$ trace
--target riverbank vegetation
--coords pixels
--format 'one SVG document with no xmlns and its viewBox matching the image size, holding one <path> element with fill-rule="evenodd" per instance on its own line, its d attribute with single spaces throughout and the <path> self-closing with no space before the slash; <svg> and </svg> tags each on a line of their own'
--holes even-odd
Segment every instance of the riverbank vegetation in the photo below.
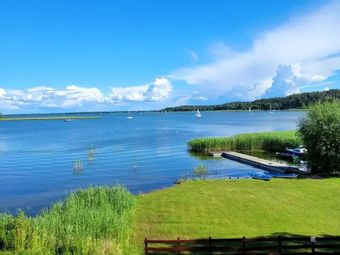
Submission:
<svg viewBox="0 0 340 255">
<path fill-rule="evenodd" d="M 0 254 L 92 254 L 129 254 L 133 253 L 133 248 L 130 243 L 133 229 L 133 223 L 136 202 L 135 197 L 122 187 L 99 187 L 97 188 L 89 188 L 85 190 L 80 190 L 69 195 L 63 203 L 58 203 L 48 210 L 35 217 L 27 217 L 22 212 L 15 216 L 4 214 L 0 215 Z"/>
<path fill-rule="evenodd" d="M 308 151 L 308 160 L 313 173 L 332 174 L 340 174 L 340 100 L 337 101 L 313 105 L 308 111 L 306 117 L 301 120 L 299 124 L 299 131 L 302 137 L 304 143 Z"/>
<path fill-rule="evenodd" d="M 340 179 L 336 178 L 328 179 L 297 179 L 293 180 L 275 179 L 269 182 L 254 180 L 206 180 L 188 181 L 167 189 L 155 191 L 148 194 L 138 196 L 138 202 L 136 224 L 136 243 L 141 246 L 145 237 L 158 239 L 195 238 L 206 238 L 210 236 L 214 238 L 227 238 L 247 236 L 247 237 L 296 234 L 313 236 L 324 235 L 340 235 L 340 206 L 338 202 L 340 195 Z"/>
<path fill-rule="evenodd" d="M 229 110 L 248 110 L 249 108 L 253 110 L 278 110 L 301 109 L 307 109 L 311 105 L 317 103 L 329 102 L 335 100 L 340 100 L 340 89 L 333 89 L 333 90 L 318 92 L 310 92 L 295 94 L 285 97 L 274 98 L 260 99 L 250 102 L 234 102 L 216 105 L 186 105 L 174 107 L 169 107 L 162 110 L 163 111 L 171 112 L 172 111 L 196 111 L 196 109 L 200 109 L 202 111 Z"/>
<path fill-rule="evenodd" d="M 0 117 L 0 121 L 18 121 L 37 120 L 73 120 L 92 119 L 97 119 L 101 117 L 99 116 L 56 116 L 40 117 L 42 116 L 36 117 L 2 117 L 4 116 Z"/>
<path fill-rule="evenodd" d="M 301 144 L 301 140 L 296 131 L 275 131 L 271 132 L 264 132 L 241 134 L 229 137 L 213 138 L 202 138 L 196 139 L 189 141 L 190 150 L 195 152 L 199 152 L 208 153 L 212 151 L 222 151 L 226 150 L 241 151 L 260 151 L 273 152 L 282 151 L 289 147 L 295 147 Z"/>
<path fill-rule="evenodd" d="M 150 238 L 205 238 L 209 236 L 216 237 L 266 236 L 282 234 L 319 236 L 324 234 L 333 235 L 340 235 L 340 207 L 337 200 L 340 195 L 340 179 L 334 178 L 326 179 L 301 179 L 291 180 L 277 179 L 267 182 L 252 180 L 203 180 L 187 181 L 179 185 L 145 194 L 134 196 L 121 187 L 108 187 L 92 188 L 78 191 L 69 195 L 64 202 L 53 205 L 51 209 L 35 217 L 28 217 L 21 213 L 16 216 L 4 214 L 0 215 L 0 254 L 136 254 L 142 254 L 143 241 L 145 237 Z"/>
</svg>

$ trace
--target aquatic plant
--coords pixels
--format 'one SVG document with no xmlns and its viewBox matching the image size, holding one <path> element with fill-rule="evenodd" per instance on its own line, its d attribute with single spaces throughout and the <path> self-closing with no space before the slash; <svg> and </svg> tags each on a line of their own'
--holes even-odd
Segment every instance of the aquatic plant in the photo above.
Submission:
<svg viewBox="0 0 340 255">
<path fill-rule="evenodd" d="M 295 147 L 301 144 L 301 140 L 296 131 L 274 131 L 272 132 L 265 132 L 242 134 L 237 135 L 229 137 L 211 138 L 202 138 L 196 139 L 189 141 L 190 150 L 195 152 L 199 152 L 208 153 L 212 151 L 255 151 L 263 151 L 272 152 L 283 151 L 287 147 Z"/>
<path fill-rule="evenodd" d="M 91 146 L 89 150 L 88 151 L 88 161 L 93 161 L 95 157 L 95 153 L 96 153 L 94 146 Z"/>
<path fill-rule="evenodd" d="M 133 218 L 135 213 L 135 197 L 120 185 L 115 187 L 92 187 L 85 190 L 79 190 L 70 194 L 63 203 L 58 203 L 54 205 L 48 210 L 35 217 L 27 217 L 22 211 L 16 216 L 5 214 L 0 214 L 0 252 L 7 252 L 7 254 L 118 254 L 131 254 L 132 249 L 131 245 L 132 227 Z"/>
<path fill-rule="evenodd" d="M 74 172 L 81 172 L 83 169 L 83 165 L 81 160 L 77 160 L 73 161 L 73 168 Z"/>
<path fill-rule="evenodd" d="M 206 168 L 203 164 L 201 164 L 197 166 L 193 171 L 195 176 L 199 178 L 202 178 L 206 176 L 208 172 L 207 166 Z"/>
</svg>

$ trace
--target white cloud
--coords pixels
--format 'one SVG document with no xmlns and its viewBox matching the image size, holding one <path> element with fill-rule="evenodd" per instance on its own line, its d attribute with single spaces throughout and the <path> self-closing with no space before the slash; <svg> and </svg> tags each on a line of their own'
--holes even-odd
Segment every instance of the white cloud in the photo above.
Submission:
<svg viewBox="0 0 340 255">
<path fill-rule="evenodd" d="M 143 86 L 125 87 L 116 87 L 111 89 L 112 93 L 111 96 L 112 100 L 119 102 L 124 101 L 143 101 L 144 99 L 144 93 L 147 91 L 148 87 L 147 85 Z"/>
<path fill-rule="evenodd" d="M 172 90 L 171 84 L 169 80 L 163 77 L 159 77 L 161 78 L 156 78 L 152 84 L 145 85 L 141 86 L 118 88 L 112 88 L 112 92 L 111 99 L 118 102 L 125 101 L 137 102 L 140 101 L 156 101 L 154 102 L 166 100 L 169 96 Z"/>
<path fill-rule="evenodd" d="M 206 97 L 202 96 L 199 96 L 191 98 L 194 100 L 202 101 L 206 101 L 209 99 Z"/>
<path fill-rule="evenodd" d="M 131 101 L 135 102 L 140 101 L 148 101 L 153 102 L 166 100 L 171 92 L 171 83 L 165 78 L 157 78 L 152 84 L 141 86 L 118 88 L 112 89 L 112 93 L 105 95 L 96 87 L 91 88 L 87 88 L 74 85 L 67 86 L 65 89 L 53 89 L 55 88 L 45 86 L 35 87 L 23 90 L 7 90 L 3 88 L 0 88 L 0 108 L 6 110 L 23 110 L 47 108 L 76 109 L 84 107 L 92 109 L 96 108 L 98 106 L 111 106 L 124 101 Z"/>
<path fill-rule="evenodd" d="M 308 84 L 318 83 L 324 81 L 326 77 L 319 75 L 310 75 L 302 73 L 300 65 L 296 64 L 282 64 L 278 66 L 275 77 L 273 79 L 271 87 L 265 92 L 265 96 L 269 97 L 282 96 L 286 96 L 292 94 L 300 93 L 299 87 Z"/>
<path fill-rule="evenodd" d="M 263 96 L 266 90 L 273 85 L 271 92 L 272 95 L 286 93 L 290 91 L 298 91 L 299 87 L 309 82 L 316 82 L 324 79 L 330 76 L 340 69 L 340 31 L 339 27 L 340 21 L 340 1 L 334 1 L 313 12 L 294 17 L 284 24 L 274 29 L 263 33 L 255 38 L 251 46 L 246 50 L 239 52 L 232 51 L 227 45 L 214 46 L 213 53 L 215 60 L 208 64 L 191 67 L 182 68 L 174 71 L 170 76 L 174 80 L 183 80 L 190 84 L 208 88 L 214 91 L 215 94 L 237 94 L 241 95 L 240 99 L 251 99 L 252 97 Z M 294 83 L 280 82 L 276 72 L 280 70 L 282 62 L 292 66 L 298 63 L 303 72 L 293 79 Z M 279 86 L 287 86 L 287 88 L 282 88 Z M 272 83 L 276 80 L 276 84 Z"/>
</svg>

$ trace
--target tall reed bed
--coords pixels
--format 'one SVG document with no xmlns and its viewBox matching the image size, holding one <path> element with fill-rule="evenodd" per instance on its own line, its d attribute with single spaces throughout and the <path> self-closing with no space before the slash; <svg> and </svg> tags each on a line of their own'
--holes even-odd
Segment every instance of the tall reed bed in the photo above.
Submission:
<svg viewBox="0 0 340 255">
<path fill-rule="evenodd" d="M 89 188 L 85 190 L 80 190 L 70 194 L 63 203 L 56 203 L 48 210 L 35 217 L 26 217 L 22 211 L 16 216 L 5 214 L 0 215 L 0 253 L 9 254 L 118 254 L 129 254 L 133 253 L 133 247 L 130 246 L 133 233 L 133 221 L 135 210 L 135 197 L 125 189 L 119 186 L 115 187 L 105 187 Z"/>
<path fill-rule="evenodd" d="M 283 151 L 287 147 L 295 147 L 301 144 L 301 140 L 298 135 L 296 131 L 274 131 L 272 132 L 265 132 L 242 134 L 236 135 L 231 137 L 211 138 L 204 138 L 196 139 L 189 141 L 189 146 L 191 151 L 207 153 L 211 151 L 230 151 L 228 150 L 237 151 L 265 151 L 270 152 Z"/>
</svg>

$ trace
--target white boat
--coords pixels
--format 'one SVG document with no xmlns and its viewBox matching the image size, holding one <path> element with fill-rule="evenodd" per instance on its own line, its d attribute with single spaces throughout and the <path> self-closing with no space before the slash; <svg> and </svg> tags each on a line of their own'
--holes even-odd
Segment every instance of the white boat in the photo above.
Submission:
<svg viewBox="0 0 340 255">
<path fill-rule="evenodd" d="M 133 115 L 132 117 L 129 111 L 128 113 L 128 116 L 125 118 L 129 119 L 133 119 Z"/>
<path fill-rule="evenodd" d="M 249 106 L 248 110 L 251 114 L 252 111 L 251 106 L 250 108 Z"/>
<path fill-rule="evenodd" d="M 195 116 L 199 118 L 201 117 L 201 114 L 198 108 L 196 111 L 196 112 Z"/>
</svg>

